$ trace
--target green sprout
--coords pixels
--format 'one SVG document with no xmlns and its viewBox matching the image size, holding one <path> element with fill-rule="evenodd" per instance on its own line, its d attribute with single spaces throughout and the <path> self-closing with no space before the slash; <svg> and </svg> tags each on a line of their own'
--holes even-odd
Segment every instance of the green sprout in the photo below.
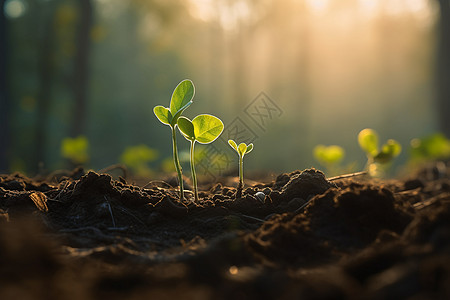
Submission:
<svg viewBox="0 0 450 300">
<path fill-rule="evenodd" d="M 427 161 L 446 160 L 450 158 L 450 139 L 447 139 L 445 135 L 441 133 L 436 133 L 420 139 L 416 138 L 412 139 L 410 143 L 411 147 L 410 152 L 410 162 L 417 163 L 425 162 Z"/>
<path fill-rule="evenodd" d="M 359 133 L 358 137 L 358 141 L 360 146 L 363 151 L 365 151 L 368 159 L 366 166 L 366 168 L 369 172 L 370 175 L 375 176 L 380 174 L 382 170 L 381 166 L 386 166 L 396 157 L 400 154 L 402 149 L 400 144 L 396 140 L 390 139 L 380 148 L 378 142 L 378 134 L 372 129 L 364 129 Z"/>
<path fill-rule="evenodd" d="M 154 149 L 148 147 L 148 146 L 141 144 L 142 145 L 131 146 L 127 147 L 121 155 L 119 160 L 123 163 L 128 167 L 138 176 L 144 177 L 148 177 L 152 175 L 152 171 L 147 164 L 157 159 L 159 153 Z"/>
<path fill-rule="evenodd" d="M 340 163 L 343 159 L 345 155 L 345 150 L 341 147 L 337 145 L 332 145 L 328 146 L 322 145 L 317 145 L 313 150 L 313 154 L 316 160 L 327 169 L 327 173 L 336 173 Z"/>
<path fill-rule="evenodd" d="M 157 106 L 153 108 L 154 113 L 159 120 L 164 124 L 170 126 L 172 131 L 173 153 L 173 158 L 176 171 L 177 171 L 180 189 L 180 199 L 182 200 L 184 196 L 182 169 L 178 156 L 177 144 L 176 137 L 176 129 L 178 120 L 182 113 L 187 108 L 192 104 L 195 91 L 195 88 L 192 81 L 188 80 L 184 80 L 178 84 L 173 93 L 171 99 L 169 108 L 161 106 Z"/>
<path fill-rule="evenodd" d="M 224 125 L 222 121 L 218 118 L 214 116 L 207 114 L 203 114 L 195 117 L 192 121 L 185 117 L 180 117 L 178 120 L 178 127 L 180 131 L 187 140 L 191 142 L 190 153 L 190 157 L 191 173 L 194 191 L 194 201 L 198 203 L 198 194 L 197 181 L 195 169 L 194 146 L 196 141 L 202 144 L 207 144 L 211 143 L 218 138 L 224 129 Z"/>
<path fill-rule="evenodd" d="M 229 141 L 228 139 L 228 144 L 238 153 L 239 157 L 239 183 L 236 195 L 237 199 L 241 196 L 242 190 L 244 186 L 243 173 L 243 159 L 245 155 L 246 154 L 252 151 L 254 147 L 252 143 L 251 142 L 248 146 L 244 143 L 240 143 L 238 146 L 235 141 L 230 139 Z"/>
<path fill-rule="evenodd" d="M 89 159 L 88 149 L 89 147 L 89 141 L 85 136 L 81 135 L 73 139 L 68 137 L 63 139 L 61 145 L 61 155 L 65 158 L 69 159 L 73 164 L 78 165 L 85 164 Z"/>
</svg>

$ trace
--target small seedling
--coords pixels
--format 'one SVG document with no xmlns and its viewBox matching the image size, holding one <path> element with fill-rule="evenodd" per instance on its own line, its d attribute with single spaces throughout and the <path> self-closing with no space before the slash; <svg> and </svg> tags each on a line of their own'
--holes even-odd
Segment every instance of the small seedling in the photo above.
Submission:
<svg viewBox="0 0 450 300">
<path fill-rule="evenodd" d="M 77 165 L 81 165 L 86 163 L 89 159 L 88 148 L 89 150 L 89 141 L 85 136 L 81 135 L 73 139 L 68 137 L 63 139 L 61 145 L 61 155 L 65 158 L 69 159 L 73 164 Z"/>
<path fill-rule="evenodd" d="M 178 120 L 184 110 L 190 106 L 195 93 L 195 88 L 192 81 L 188 80 L 184 80 L 178 84 L 173 93 L 171 99 L 169 108 L 158 106 L 154 107 L 154 113 L 159 120 L 164 124 L 170 126 L 172 131 L 173 153 L 173 157 L 175 168 L 177 172 L 180 189 L 180 199 L 182 200 L 184 197 L 182 170 L 179 160 L 178 155 L 176 136 L 176 129 Z"/>
<path fill-rule="evenodd" d="M 149 177 L 152 175 L 152 171 L 149 166 L 149 163 L 157 159 L 158 157 L 158 151 L 149 147 L 145 145 L 141 144 L 142 145 L 131 146 L 127 147 L 121 155 L 120 157 L 120 161 L 133 171 L 135 175 L 142 177 Z"/>
<path fill-rule="evenodd" d="M 190 157 L 191 173 L 194 191 L 194 201 L 198 203 L 198 194 L 197 181 L 195 169 L 194 148 L 195 142 L 198 142 L 202 144 L 207 144 L 211 143 L 219 137 L 222 132 L 224 128 L 224 124 L 220 119 L 214 116 L 207 114 L 203 114 L 195 117 L 192 121 L 185 117 L 180 117 L 178 120 L 178 127 L 180 131 L 187 140 L 191 142 L 190 153 Z"/>
<path fill-rule="evenodd" d="M 384 166 L 388 165 L 391 161 L 401 153 L 401 145 L 396 141 L 390 138 L 380 149 L 378 145 L 378 134 L 374 130 L 370 129 L 364 129 L 359 133 L 358 137 L 358 141 L 361 149 L 365 151 L 368 159 L 366 166 L 366 168 L 372 176 L 379 174 L 381 170 L 380 170 L 379 166 L 385 165 Z"/>
<path fill-rule="evenodd" d="M 450 158 L 450 139 L 447 139 L 446 136 L 441 133 L 436 133 L 420 139 L 416 138 L 412 139 L 410 143 L 411 147 L 410 152 L 410 162 L 417 163 L 429 161 L 446 160 Z"/>
<path fill-rule="evenodd" d="M 241 197 L 242 191 L 244 185 L 243 174 L 243 159 L 245 155 L 253 150 L 253 145 L 251 142 L 248 146 L 244 143 L 240 143 L 238 146 L 235 141 L 230 139 L 229 141 L 228 139 L 228 144 L 238 153 L 239 159 L 239 183 L 238 188 L 236 194 L 236 198 L 237 198 Z"/>
<path fill-rule="evenodd" d="M 343 159 L 345 155 L 345 151 L 342 147 L 335 145 L 326 146 L 324 145 L 317 145 L 313 150 L 313 154 L 316 160 L 327 169 L 327 173 L 332 174 L 337 173 L 337 169 L 339 169 L 339 164 Z"/>
</svg>

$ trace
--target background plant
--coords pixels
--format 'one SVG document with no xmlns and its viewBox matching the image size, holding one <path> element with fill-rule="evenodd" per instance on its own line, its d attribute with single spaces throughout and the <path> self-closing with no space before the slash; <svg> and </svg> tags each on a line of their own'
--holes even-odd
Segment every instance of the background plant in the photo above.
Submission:
<svg viewBox="0 0 450 300">
<path fill-rule="evenodd" d="M 67 137 L 62 140 L 60 150 L 61 154 L 64 158 L 68 159 L 75 165 L 83 165 L 87 163 L 89 159 L 89 153 L 88 155 L 89 145 L 89 141 L 85 136 L 81 135 L 74 138 Z"/>
<path fill-rule="evenodd" d="M 358 142 L 362 150 L 366 152 L 367 158 L 367 163 L 365 168 L 371 176 L 383 176 L 393 159 L 400 154 L 402 149 L 400 144 L 394 139 L 390 139 L 384 144 L 379 149 L 379 140 L 378 135 L 375 130 L 367 128 L 361 131 L 358 135 Z"/>
<path fill-rule="evenodd" d="M 239 183 L 236 195 L 236 198 L 239 198 L 241 196 L 242 190 L 244 186 L 243 173 L 243 159 L 245 155 L 246 154 L 252 151 L 254 147 L 252 143 L 251 142 L 248 146 L 244 143 L 240 143 L 238 146 L 237 144 L 234 140 L 230 139 L 229 141 L 228 139 L 228 144 L 236 151 L 239 157 Z"/>
<path fill-rule="evenodd" d="M 325 167 L 328 176 L 332 176 L 336 175 L 343 168 L 339 166 L 345 156 L 345 150 L 341 147 L 337 145 L 333 145 L 327 146 L 321 144 L 314 147 L 313 152 L 314 157 L 321 165 Z"/>
<path fill-rule="evenodd" d="M 158 157 L 158 151 L 147 146 L 143 144 L 139 145 L 127 147 L 121 155 L 120 161 L 133 171 L 134 174 L 140 177 L 150 177 L 153 173 L 152 169 L 149 167 L 149 163 L 156 160 Z"/>
<path fill-rule="evenodd" d="M 194 150 L 195 142 L 198 142 L 202 144 L 207 144 L 211 143 L 218 138 L 224 129 L 224 125 L 222 121 L 218 118 L 214 116 L 207 114 L 202 114 L 195 117 L 192 121 L 185 117 L 180 117 L 178 120 L 178 127 L 180 131 L 187 140 L 191 142 L 190 149 L 190 157 L 191 173 L 193 185 L 194 193 L 194 201 L 198 203 L 198 194 L 197 179 L 195 169 L 195 163 Z"/>
<path fill-rule="evenodd" d="M 183 181 L 182 172 L 182 168 L 179 161 L 178 154 L 176 136 L 176 132 L 177 122 L 184 110 L 192 104 L 192 100 L 194 96 L 195 92 L 195 88 L 192 81 L 188 80 L 184 80 L 178 84 L 173 93 L 171 99 L 169 108 L 162 106 L 158 106 L 154 107 L 154 113 L 156 116 L 162 123 L 171 127 L 172 136 L 173 152 L 173 157 L 175 168 L 177 172 L 180 189 L 180 199 L 182 200 L 184 196 Z"/>
</svg>

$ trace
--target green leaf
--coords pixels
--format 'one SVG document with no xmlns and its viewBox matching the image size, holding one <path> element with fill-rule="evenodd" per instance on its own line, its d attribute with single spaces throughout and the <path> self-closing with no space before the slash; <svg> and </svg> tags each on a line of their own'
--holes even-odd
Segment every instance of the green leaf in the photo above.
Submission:
<svg viewBox="0 0 450 300">
<path fill-rule="evenodd" d="M 247 147 L 247 149 L 245 153 L 246 154 L 252 151 L 254 146 L 253 145 L 251 142 Z"/>
<path fill-rule="evenodd" d="M 178 120 L 177 124 L 180 131 L 185 137 L 186 139 L 191 140 L 195 140 L 194 126 L 192 122 L 187 118 L 185 117 L 180 117 Z"/>
<path fill-rule="evenodd" d="M 207 114 L 199 115 L 192 120 L 192 123 L 194 127 L 194 133 L 196 141 L 203 144 L 207 144 L 212 142 L 219 137 L 222 132 L 224 128 L 223 122 L 218 118 L 214 116 Z"/>
<path fill-rule="evenodd" d="M 375 162 L 383 164 L 388 163 L 394 158 L 398 156 L 401 152 L 401 145 L 396 141 L 392 139 L 389 139 L 386 144 L 383 145 L 381 151 L 374 158 Z"/>
<path fill-rule="evenodd" d="M 172 126 L 171 122 L 172 120 L 172 115 L 168 108 L 161 106 L 155 106 L 153 110 L 155 115 L 159 120 L 161 122 L 164 124 Z"/>
<path fill-rule="evenodd" d="M 247 145 L 244 143 L 240 143 L 238 147 L 238 151 L 239 155 L 243 157 L 247 149 Z"/>
<path fill-rule="evenodd" d="M 172 124 L 174 126 L 181 114 L 192 102 L 195 92 L 195 88 L 191 80 L 186 79 L 179 83 L 175 89 L 172 95 L 170 105 L 170 111 L 173 117 Z"/>
<path fill-rule="evenodd" d="M 228 139 L 228 143 L 236 152 L 240 153 L 238 151 L 237 145 L 235 141 L 230 139 L 229 141 Z"/>
<path fill-rule="evenodd" d="M 322 164 L 334 164 L 339 162 L 344 158 L 345 154 L 345 152 L 343 148 L 339 146 L 335 145 L 326 146 L 322 145 L 318 145 L 314 148 L 313 153 L 315 158 Z"/>
<path fill-rule="evenodd" d="M 374 130 L 370 129 L 364 129 L 359 133 L 358 137 L 358 141 L 361 148 L 369 155 L 373 157 L 377 155 L 378 151 L 378 136 L 376 132 Z"/>
</svg>

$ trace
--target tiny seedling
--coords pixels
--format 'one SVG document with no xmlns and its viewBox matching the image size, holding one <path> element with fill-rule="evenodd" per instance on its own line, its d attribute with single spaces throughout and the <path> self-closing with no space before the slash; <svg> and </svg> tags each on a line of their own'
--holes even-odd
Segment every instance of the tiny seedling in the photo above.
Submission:
<svg viewBox="0 0 450 300">
<path fill-rule="evenodd" d="M 180 189 L 180 199 L 182 200 L 184 197 L 182 170 L 181 165 L 179 161 L 178 154 L 176 136 L 176 129 L 178 120 L 185 109 L 189 107 L 192 104 L 195 91 L 195 88 L 192 81 L 188 80 L 184 80 L 178 84 L 173 93 L 171 99 L 169 108 L 162 106 L 158 106 L 154 107 L 153 111 L 156 116 L 162 123 L 171 127 L 172 134 L 173 152 L 173 157 L 175 168 L 177 172 Z"/>
<path fill-rule="evenodd" d="M 89 150 L 89 141 L 85 136 L 81 135 L 73 139 L 69 137 L 63 139 L 61 143 L 61 155 L 65 158 L 69 159 L 73 164 L 77 165 L 81 165 L 86 163 L 89 159 L 88 148 Z"/>
<path fill-rule="evenodd" d="M 198 203 L 198 194 L 197 181 L 195 169 L 194 148 L 195 142 L 198 142 L 202 144 L 207 144 L 211 143 L 218 138 L 224 129 L 224 125 L 222 121 L 218 118 L 214 116 L 207 114 L 202 114 L 195 117 L 192 121 L 185 117 L 180 117 L 178 120 L 178 127 L 180 131 L 187 140 L 191 142 L 190 153 L 190 157 L 191 173 L 194 191 L 194 201 Z"/>
<path fill-rule="evenodd" d="M 337 145 L 332 145 L 328 146 L 322 145 L 317 145 L 313 150 L 313 154 L 315 158 L 320 164 L 324 166 L 329 174 L 337 173 L 337 169 L 339 169 L 339 164 L 343 159 L 345 155 L 345 150 L 341 147 Z"/>
<path fill-rule="evenodd" d="M 230 139 L 229 141 L 228 139 L 228 144 L 238 153 L 239 159 L 239 183 L 236 195 L 236 198 L 240 198 L 244 184 L 243 175 L 243 159 L 245 155 L 246 154 L 252 151 L 254 147 L 252 143 L 251 142 L 248 146 L 244 143 L 240 143 L 238 146 L 235 141 Z"/>
<path fill-rule="evenodd" d="M 378 143 L 378 134 L 372 129 L 364 129 L 359 133 L 358 137 L 358 141 L 360 146 L 363 151 L 365 151 L 368 159 L 366 166 L 366 168 L 371 175 L 377 175 L 380 171 L 379 166 L 385 165 L 384 166 L 388 165 L 391 161 L 401 153 L 401 145 L 396 141 L 390 138 L 380 149 Z"/>
</svg>

